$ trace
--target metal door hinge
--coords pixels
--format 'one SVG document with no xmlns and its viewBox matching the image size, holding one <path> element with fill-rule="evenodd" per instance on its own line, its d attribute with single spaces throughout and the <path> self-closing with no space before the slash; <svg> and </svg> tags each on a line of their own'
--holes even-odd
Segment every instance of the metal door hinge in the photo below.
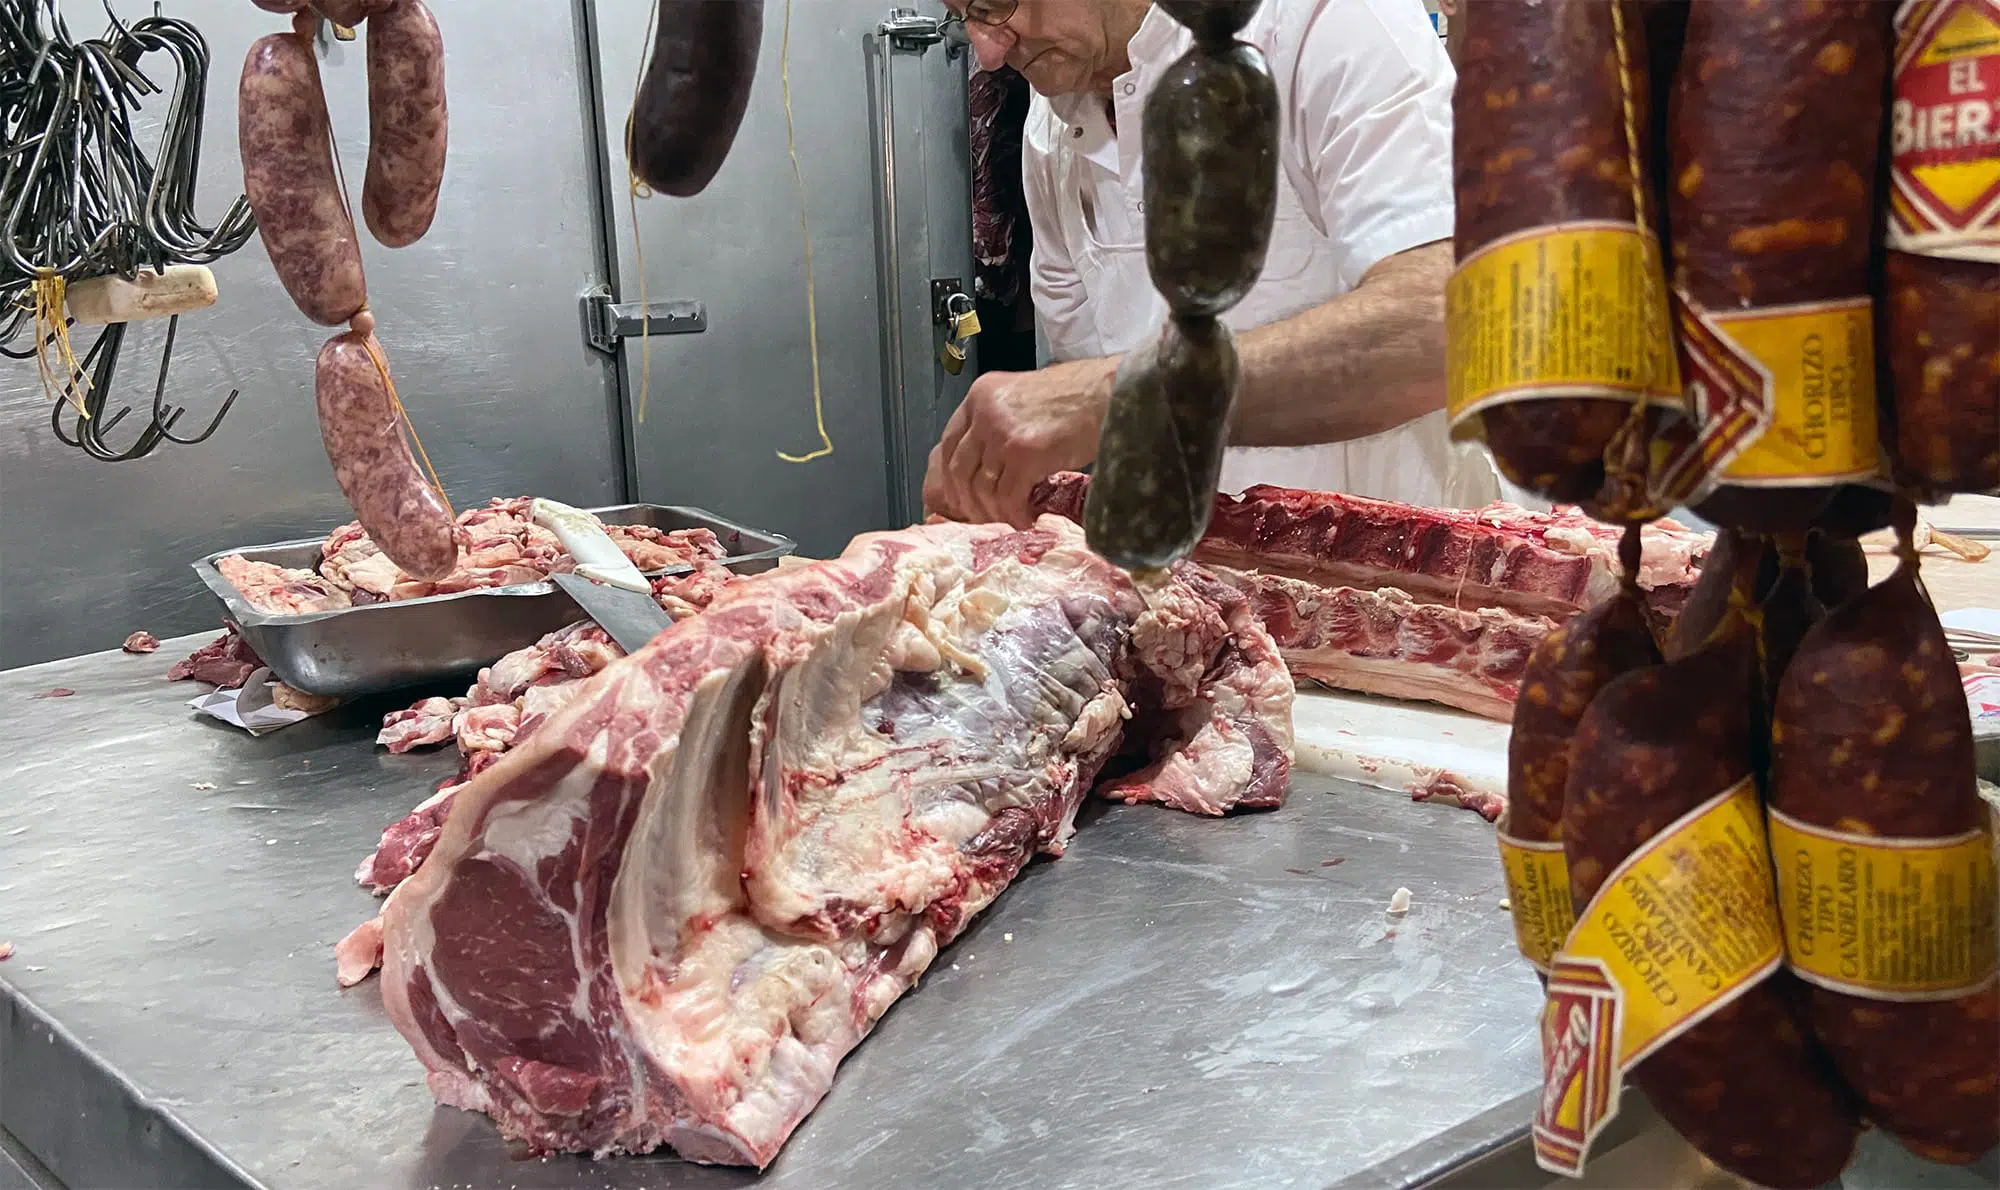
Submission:
<svg viewBox="0 0 2000 1190">
<path fill-rule="evenodd" d="M 697 300 L 673 299 L 645 303 L 615 303 L 607 287 L 596 286 L 584 293 L 580 300 L 587 342 L 595 350 L 615 355 L 622 339 L 644 335 L 702 334 L 706 328 L 706 304 Z"/>
</svg>

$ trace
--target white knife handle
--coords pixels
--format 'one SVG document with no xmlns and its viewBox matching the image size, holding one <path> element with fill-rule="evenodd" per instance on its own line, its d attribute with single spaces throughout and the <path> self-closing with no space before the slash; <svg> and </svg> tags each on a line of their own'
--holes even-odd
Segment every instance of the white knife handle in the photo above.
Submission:
<svg viewBox="0 0 2000 1190">
<path fill-rule="evenodd" d="M 589 514 L 559 502 L 537 497 L 531 504 L 530 515 L 533 521 L 555 533 L 564 547 L 576 561 L 576 572 L 586 578 L 612 586 L 640 593 L 650 593 L 651 585 L 631 561 L 608 536 L 599 522 Z"/>
</svg>

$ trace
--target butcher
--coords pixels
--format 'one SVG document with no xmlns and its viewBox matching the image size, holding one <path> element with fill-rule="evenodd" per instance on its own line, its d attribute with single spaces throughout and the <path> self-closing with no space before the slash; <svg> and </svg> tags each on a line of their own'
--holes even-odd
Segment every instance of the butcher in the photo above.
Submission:
<svg viewBox="0 0 2000 1190">
<path fill-rule="evenodd" d="M 1249 295 L 1224 316 L 1238 337 L 1242 381 L 1221 482 L 1226 492 L 1266 482 L 1442 506 L 1472 507 L 1500 497 L 1500 483 L 1483 450 L 1449 441 L 1444 412 L 1443 288 L 1453 265 L 1452 91 L 1455 75 L 1420 0 L 1264 0 L 1241 36 L 1261 49 L 1275 78 L 1282 114 L 1276 218 L 1261 278 Z M 1033 371 L 980 374 L 929 456 L 924 495 L 928 511 L 954 519 L 1027 523 L 1032 486 L 1051 472 L 1091 464 L 1118 361 L 1161 324 L 1167 308 L 1150 281 L 1144 246 L 1142 110 L 1154 82 L 1191 44 L 1191 33 L 1148 0 L 945 0 L 964 25 L 982 69 L 1012 66 L 1034 89 L 1023 137 L 1024 184 L 1033 235 L 1031 296 L 1054 363 Z"/>
</svg>

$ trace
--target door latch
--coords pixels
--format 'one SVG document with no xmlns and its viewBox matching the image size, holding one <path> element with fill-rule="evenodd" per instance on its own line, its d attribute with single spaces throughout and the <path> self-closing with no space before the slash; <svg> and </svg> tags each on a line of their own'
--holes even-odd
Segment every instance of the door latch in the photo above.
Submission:
<svg viewBox="0 0 2000 1190">
<path fill-rule="evenodd" d="M 608 288 L 601 285 L 586 291 L 580 300 L 586 340 L 591 348 L 607 354 L 616 354 L 622 339 L 647 335 L 668 335 L 702 333 L 706 328 L 706 304 L 698 300 L 670 299 L 642 303 L 615 303 Z"/>
</svg>

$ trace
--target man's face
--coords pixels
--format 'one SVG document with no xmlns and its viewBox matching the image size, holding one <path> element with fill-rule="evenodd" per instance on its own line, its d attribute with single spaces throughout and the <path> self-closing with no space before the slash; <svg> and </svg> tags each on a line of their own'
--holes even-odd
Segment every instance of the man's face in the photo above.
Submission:
<svg viewBox="0 0 2000 1190">
<path fill-rule="evenodd" d="M 1126 46 L 1150 6 L 1150 0 L 1019 0 L 1010 6 L 1007 0 L 944 0 L 953 12 L 964 17 L 970 4 L 973 17 L 964 24 L 981 67 L 990 70 L 1006 64 L 1021 74 L 1035 90 L 1048 97 L 1091 92 L 1108 93 L 1113 80 L 1129 68 Z"/>
</svg>

